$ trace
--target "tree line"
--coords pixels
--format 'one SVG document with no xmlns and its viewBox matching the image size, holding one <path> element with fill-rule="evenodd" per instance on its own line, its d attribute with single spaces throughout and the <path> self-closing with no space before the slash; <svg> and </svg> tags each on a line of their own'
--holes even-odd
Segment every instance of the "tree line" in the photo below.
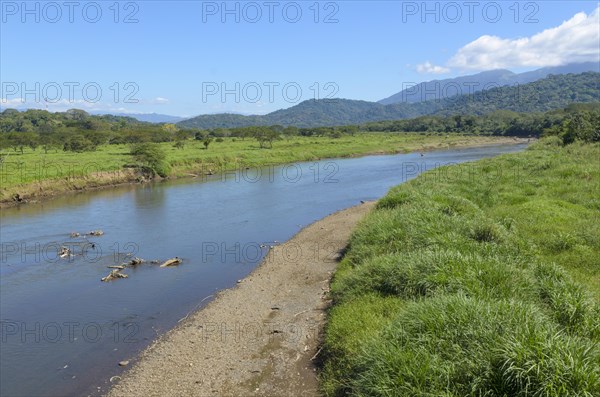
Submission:
<svg viewBox="0 0 600 397">
<path fill-rule="evenodd" d="M 411 119 L 368 123 L 361 126 L 361 130 L 367 131 L 396 132 L 414 132 L 443 134 L 456 133 L 475 135 L 515 136 L 520 137 L 536 137 L 554 135 L 561 137 L 566 144 L 578 139 L 589 142 L 596 142 L 600 140 L 600 103 L 586 103 L 584 104 L 572 104 L 563 109 L 549 111 L 542 113 L 520 113 L 504 110 L 497 111 L 481 116 L 465 115 L 461 114 L 443 117 L 439 116 L 424 116 Z"/>
<path fill-rule="evenodd" d="M 172 124 L 156 124 L 141 122 L 133 118 L 108 115 L 96 116 L 77 109 L 56 113 L 33 109 L 21 112 L 13 109 L 4 110 L 0 115 L 0 149 L 11 149 L 22 153 L 27 148 L 34 150 L 41 148 L 44 152 L 61 150 L 75 152 L 92 151 L 104 144 L 132 144 L 172 142 L 176 148 L 183 148 L 190 139 L 201 141 L 207 150 L 212 141 L 226 138 L 255 139 L 261 148 L 271 148 L 274 142 L 286 136 L 298 136 L 340 138 L 345 135 L 353 135 L 360 132 L 413 132 L 431 134 L 497 135 L 502 136 L 537 137 L 544 135 L 557 135 L 567 144 L 576 140 L 595 142 L 600 141 L 600 103 L 580 104 L 572 104 L 563 109 L 534 113 L 518 113 L 506 110 L 501 110 L 480 116 L 461 114 L 449 116 L 424 116 L 410 119 L 374 122 L 363 124 L 328 127 L 301 128 L 281 125 L 205 129 L 185 128 Z"/>
</svg>

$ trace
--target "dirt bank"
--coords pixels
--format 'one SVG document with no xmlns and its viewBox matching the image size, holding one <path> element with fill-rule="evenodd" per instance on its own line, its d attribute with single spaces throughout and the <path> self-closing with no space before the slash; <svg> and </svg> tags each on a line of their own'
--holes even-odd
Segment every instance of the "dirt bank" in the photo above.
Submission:
<svg viewBox="0 0 600 397">
<path fill-rule="evenodd" d="M 374 203 L 366 203 L 329 216 L 305 228 L 289 241 L 273 248 L 268 256 L 254 272 L 232 289 L 221 292 L 207 307 L 191 315 L 178 326 L 148 348 L 109 393 L 110 396 L 318 396 L 318 386 L 313 360 L 317 353 L 328 302 L 326 298 L 331 277 L 354 226 L 372 208 Z"/>
<path fill-rule="evenodd" d="M 36 181 L 23 185 L 18 185 L 10 186 L 6 188 L 2 187 L 0 194 L 0 208 L 8 208 L 14 206 L 43 201 L 59 196 L 97 189 L 109 188 L 127 184 L 141 183 L 151 181 L 148 177 L 141 174 L 132 169 L 124 169 L 111 171 L 98 172 L 87 175 L 71 176 L 58 179 L 48 179 Z M 14 198 L 17 194 L 18 199 Z"/>
</svg>

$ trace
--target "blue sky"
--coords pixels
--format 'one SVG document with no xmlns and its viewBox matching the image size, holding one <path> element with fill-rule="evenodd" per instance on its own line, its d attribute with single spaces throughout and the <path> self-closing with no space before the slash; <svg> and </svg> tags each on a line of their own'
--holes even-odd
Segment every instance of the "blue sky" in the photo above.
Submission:
<svg viewBox="0 0 600 397">
<path fill-rule="evenodd" d="M 599 61 L 598 1 L 499 1 L 495 2 L 349 1 L 326 2 L 304 1 L 211 2 L 195 1 L 82 1 L 66 7 L 63 2 L 28 2 L 25 10 L 22 1 L 2 1 L 0 5 L 0 80 L 2 84 L 1 107 L 35 107 L 58 111 L 75 108 L 97 111 L 157 113 L 185 116 L 207 113 L 232 112 L 261 114 L 292 106 L 306 99 L 329 96 L 376 101 L 399 91 L 407 84 L 498 68 L 521 71 L 579 61 Z"/>
</svg>

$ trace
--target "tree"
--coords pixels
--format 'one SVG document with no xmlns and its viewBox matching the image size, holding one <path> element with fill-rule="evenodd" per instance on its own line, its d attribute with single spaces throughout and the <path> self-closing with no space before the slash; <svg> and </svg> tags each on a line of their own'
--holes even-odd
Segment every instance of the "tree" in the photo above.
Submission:
<svg viewBox="0 0 600 397">
<path fill-rule="evenodd" d="M 99 146 L 106 143 L 109 139 L 109 136 L 107 132 L 94 130 L 83 131 L 83 136 L 88 140 L 91 142 L 91 150 L 94 150 Z"/>
<path fill-rule="evenodd" d="M 166 153 L 160 145 L 155 143 L 145 142 L 143 143 L 135 144 L 131 146 L 130 154 L 133 156 L 138 166 L 144 170 L 150 172 L 153 176 L 158 175 L 162 177 L 167 177 L 170 171 L 170 166 L 166 158 Z"/>
<path fill-rule="evenodd" d="M 205 150 L 207 150 L 209 146 L 212 141 L 212 138 L 208 137 L 207 137 L 203 140 L 203 144 L 205 148 Z"/>
<path fill-rule="evenodd" d="M 185 145 L 185 143 L 192 135 L 192 131 L 188 130 L 179 130 L 175 131 L 175 140 L 176 142 L 174 146 L 179 149 L 183 149 Z"/>
<path fill-rule="evenodd" d="M 167 132 L 171 134 L 175 134 L 179 129 L 175 124 L 171 124 L 167 123 L 162 126 L 162 129 Z"/>
<path fill-rule="evenodd" d="M 294 136 L 299 135 L 299 130 L 297 127 L 293 126 L 288 126 L 283 130 L 283 134 L 289 136 Z"/>
<path fill-rule="evenodd" d="M 569 144 L 577 140 L 581 140 L 585 142 L 591 142 L 598 141 L 599 129 L 598 125 L 594 126 L 590 121 L 592 118 L 588 112 L 575 112 L 565 121 L 566 131 L 562 138 L 565 144 Z"/>
<path fill-rule="evenodd" d="M 83 110 L 77 109 L 70 109 L 66 111 L 67 118 L 78 121 L 82 121 L 89 117 L 89 114 Z"/>
<path fill-rule="evenodd" d="M 68 138 L 64 144 L 63 149 L 64 151 L 81 152 L 94 150 L 95 146 L 91 141 L 84 136 L 80 134 L 76 134 Z"/>
<path fill-rule="evenodd" d="M 269 148 L 272 148 L 272 144 L 274 140 L 280 139 L 279 134 L 275 131 L 267 127 L 255 127 L 254 130 L 253 136 L 259 143 L 260 148 L 266 148 L 267 143 L 269 144 Z"/>
<path fill-rule="evenodd" d="M 340 131 L 345 134 L 348 134 L 352 136 L 359 131 L 359 127 L 356 125 L 347 125 L 349 126 L 344 126 L 340 128 Z"/>
<path fill-rule="evenodd" d="M 39 138 L 39 142 L 46 155 L 48 152 L 51 148 L 55 148 L 56 149 L 59 145 L 58 141 L 53 133 L 40 133 Z"/>
<path fill-rule="evenodd" d="M 7 140 L 9 145 L 16 151 L 20 151 L 23 155 L 25 147 L 31 147 L 34 151 L 37 146 L 38 139 L 37 134 L 31 132 L 15 132 L 8 134 Z"/>
</svg>

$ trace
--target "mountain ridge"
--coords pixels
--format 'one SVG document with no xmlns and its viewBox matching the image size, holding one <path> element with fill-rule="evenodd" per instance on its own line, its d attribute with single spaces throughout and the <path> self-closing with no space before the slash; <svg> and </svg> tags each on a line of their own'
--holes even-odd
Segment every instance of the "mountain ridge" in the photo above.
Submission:
<svg viewBox="0 0 600 397">
<path fill-rule="evenodd" d="M 413 103 L 400 103 L 385 105 L 375 102 L 345 99 L 311 99 L 287 109 L 281 109 L 265 115 L 244 116 L 233 114 L 203 115 L 188 119 L 178 123 L 182 127 L 203 129 L 274 125 L 305 127 L 313 127 L 358 124 L 369 122 L 410 118 L 426 115 L 440 115 L 465 114 L 480 115 L 499 110 L 509 110 L 521 112 L 537 112 L 561 108 L 575 102 L 592 102 L 600 100 L 600 73 L 586 72 L 587 73 L 554 75 L 529 83 L 517 86 L 503 86 L 463 95 Z"/>
<path fill-rule="evenodd" d="M 552 67 L 547 67 L 520 73 L 515 73 L 506 69 L 497 69 L 473 74 L 438 80 L 439 79 L 418 83 L 403 83 L 403 90 L 376 102 L 386 105 L 401 103 L 414 103 L 427 101 L 430 96 L 441 99 L 453 96 L 458 93 L 467 94 L 502 86 L 513 84 L 527 84 L 547 77 L 552 74 L 584 73 L 589 71 L 600 72 L 600 64 L 593 62 L 584 62 Z"/>
</svg>

